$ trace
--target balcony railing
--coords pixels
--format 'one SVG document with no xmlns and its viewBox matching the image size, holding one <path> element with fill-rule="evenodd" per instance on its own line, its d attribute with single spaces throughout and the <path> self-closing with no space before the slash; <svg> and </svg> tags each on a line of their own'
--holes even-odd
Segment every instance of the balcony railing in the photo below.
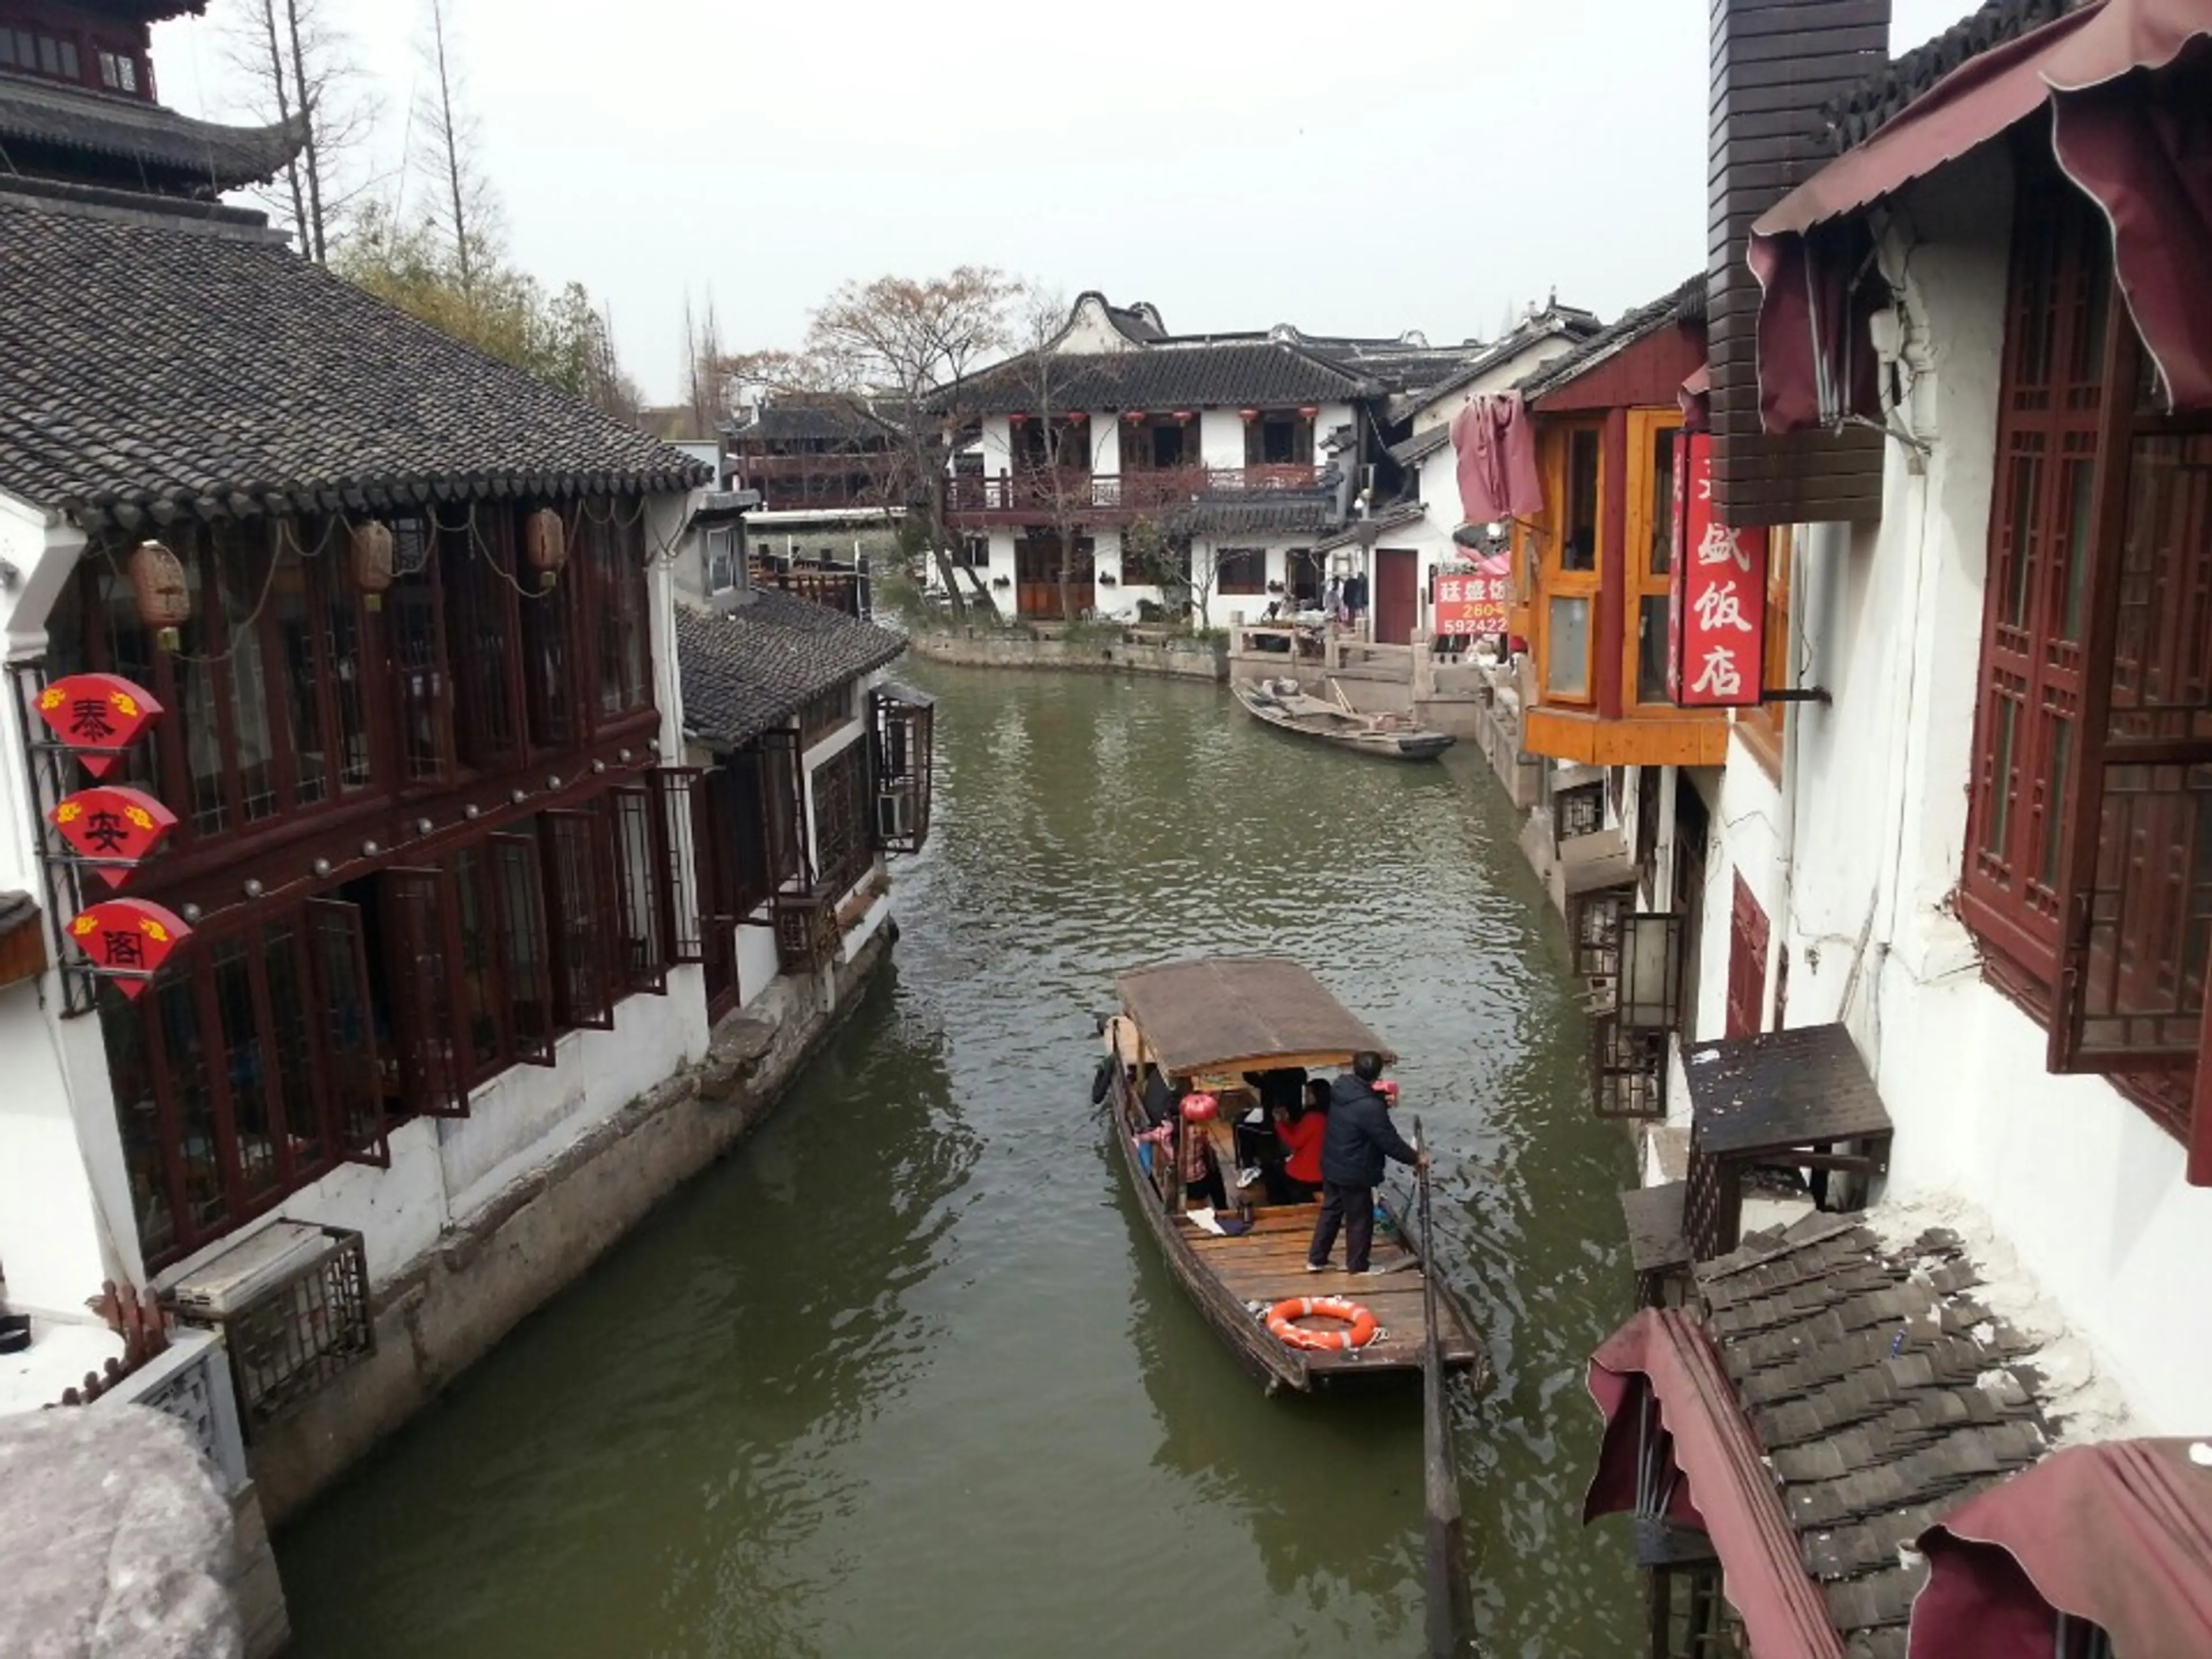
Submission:
<svg viewBox="0 0 2212 1659">
<path fill-rule="evenodd" d="M 1139 514 L 1183 504 L 1259 494 L 1314 493 L 1318 488 L 1316 469 L 1310 463 L 1225 467 L 1184 466 L 1099 475 L 1079 470 L 1033 468 L 992 477 L 957 477 L 950 481 L 949 506 L 957 514 L 1050 515 L 1063 512 Z"/>
</svg>

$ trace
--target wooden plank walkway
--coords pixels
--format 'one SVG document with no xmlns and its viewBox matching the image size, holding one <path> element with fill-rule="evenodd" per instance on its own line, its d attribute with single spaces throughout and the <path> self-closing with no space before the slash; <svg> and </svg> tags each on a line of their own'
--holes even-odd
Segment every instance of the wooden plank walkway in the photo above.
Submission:
<svg viewBox="0 0 2212 1659">
<path fill-rule="evenodd" d="M 1258 1208 L 1251 1231 L 1235 1237 L 1215 1236 L 1183 1220 L 1177 1224 L 1193 1244 L 1201 1262 L 1238 1300 L 1271 1304 L 1293 1297 L 1340 1296 L 1362 1304 L 1376 1314 L 1386 1334 L 1356 1355 L 1317 1351 L 1306 1357 L 1314 1373 L 1420 1368 L 1427 1340 L 1421 1291 L 1423 1267 L 1415 1264 L 1381 1277 L 1352 1277 L 1338 1267 L 1316 1274 L 1304 1271 L 1306 1253 L 1317 1212 L 1313 1205 Z M 1474 1339 L 1449 1295 L 1439 1295 L 1440 1346 L 1448 1365 L 1473 1365 L 1480 1354 Z M 1370 1265 L 1386 1268 L 1408 1257 L 1396 1242 L 1378 1236 Z"/>
</svg>

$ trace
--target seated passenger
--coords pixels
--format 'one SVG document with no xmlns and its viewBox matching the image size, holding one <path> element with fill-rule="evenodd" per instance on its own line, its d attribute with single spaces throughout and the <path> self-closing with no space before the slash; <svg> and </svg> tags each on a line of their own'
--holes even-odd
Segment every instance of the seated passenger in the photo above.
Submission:
<svg viewBox="0 0 2212 1659">
<path fill-rule="evenodd" d="M 1295 1109 L 1279 1107 L 1275 1115 L 1275 1133 L 1285 1152 L 1280 1170 L 1271 1172 L 1270 1197 L 1276 1203 L 1307 1203 L 1314 1200 L 1322 1181 L 1321 1152 L 1327 1126 L 1326 1112 L 1329 1097 L 1329 1084 L 1316 1079 L 1306 1085 L 1304 1099 Z"/>
</svg>

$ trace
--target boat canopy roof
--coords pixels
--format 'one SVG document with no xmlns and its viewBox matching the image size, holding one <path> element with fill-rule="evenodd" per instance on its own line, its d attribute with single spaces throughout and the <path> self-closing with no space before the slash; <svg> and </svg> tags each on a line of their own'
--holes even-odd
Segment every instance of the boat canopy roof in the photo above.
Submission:
<svg viewBox="0 0 2212 1659">
<path fill-rule="evenodd" d="M 1131 971 L 1118 981 L 1123 1007 L 1138 1025 L 1156 1062 L 1169 1076 L 1179 1079 L 1202 1073 L 1347 1065 L 1356 1053 L 1370 1049 L 1391 1060 L 1396 1056 L 1377 1036 L 1342 1006 L 1302 964 L 1285 957 L 1221 957 L 1169 963 Z"/>
</svg>

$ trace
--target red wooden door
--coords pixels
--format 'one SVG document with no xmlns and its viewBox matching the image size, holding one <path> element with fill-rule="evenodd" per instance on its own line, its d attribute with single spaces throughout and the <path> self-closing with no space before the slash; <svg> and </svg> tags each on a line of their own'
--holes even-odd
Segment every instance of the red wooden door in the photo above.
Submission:
<svg viewBox="0 0 2212 1659">
<path fill-rule="evenodd" d="M 1377 549 L 1375 555 L 1374 639 L 1376 643 L 1409 645 L 1418 620 L 1417 557 L 1412 550 Z"/>
<path fill-rule="evenodd" d="M 1769 934 L 1769 921 L 1739 872 L 1734 878 L 1725 1036 L 1731 1039 L 1756 1036 L 1761 1031 Z"/>
</svg>

